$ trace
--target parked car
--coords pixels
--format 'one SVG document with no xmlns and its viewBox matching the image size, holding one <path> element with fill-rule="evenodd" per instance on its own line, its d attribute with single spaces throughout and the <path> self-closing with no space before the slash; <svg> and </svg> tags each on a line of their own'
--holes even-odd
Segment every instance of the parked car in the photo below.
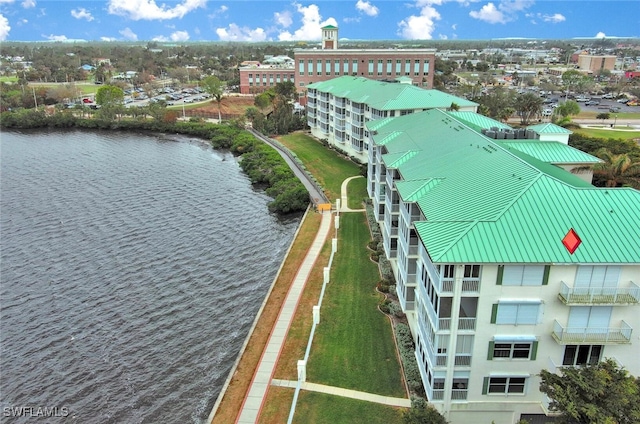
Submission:
<svg viewBox="0 0 640 424">
<path fill-rule="evenodd" d="M 590 100 L 584 103 L 586 104 L 584 105 L 588 106 L 592 106 L 599 105 L 600 103 L 599 101 L 595 100 Z"/>
<path fill-rule="evenodd" d="M 82 101 L 83 103 L 88 104 L 93 103 L 93 101 L 91 99 L 87 98 L 83 98 Z"/>
<path fill-rule="evenodd" d="M 614 97 L 612 93 L 607 93 L 602 96 L 603 99 L 613 99 Z"/>
<path fill-rule="evenodd" d="M 625 104 L 630 100 L 626 98 L 621 98 L 617 100 L 618 103 L 622 103 Z"/>
</svg>

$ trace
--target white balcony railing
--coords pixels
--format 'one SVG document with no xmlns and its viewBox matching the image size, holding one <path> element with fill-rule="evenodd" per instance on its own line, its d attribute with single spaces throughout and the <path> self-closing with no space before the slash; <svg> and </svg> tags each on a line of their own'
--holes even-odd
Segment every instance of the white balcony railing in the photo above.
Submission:
<svg viewBox="0 0 640 424">
<path fill-rule="evenodd" d="M 588 288 L 570 287 L 563 281 L 561 285 L 561 290 L 558 296 L 561 301 L 566 304 L 613 304 L 617 305 L 632 304 L 636 304 L 640 303 L 640 287 L 632 282 L 630 282 L 630 286 L 621 288 L 617 287 L 606 287 Z"/>
<path fill-rule="evenodd" d="M 471 279 L 463 279 L 462 284 L 462 292 L 467 293 L 475 293 L 479 292 L 479 280 Z M 454 286 L 454 279 L 442 279 L 442 287 L 441 294 L 448 293 L 452 293 Z"/>
<path fill-rule="evenodd" d="M 564 327 L 556 320 L 554 324 L 554 328 L 552 334 L 553 338 L 560 344 L 623 344 L 630 343 L 632 331 L 631 326 L 622 320 L 620 327 Z"/>
</svg>

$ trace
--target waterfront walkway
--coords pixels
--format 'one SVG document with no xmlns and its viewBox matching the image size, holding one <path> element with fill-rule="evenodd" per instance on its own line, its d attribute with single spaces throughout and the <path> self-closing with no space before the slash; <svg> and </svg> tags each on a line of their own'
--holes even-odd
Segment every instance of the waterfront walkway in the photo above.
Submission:
<svg viewBox="0 0 640 424">
<path fill-rule="evenodd" d="M 273 376 L 277 362 L 307 280 L 325 242 L 329 236 L 332 226 L 332 211 L 325 211 L 317 234 L 290 288 L 254 375 L 247 395 L 244 400 L 236 424 L 253 424 L 257 422 L 270 385 L 295 389 L 298 381 L 273 379 Z M 403 398 L 396 398 L 314 383 L 304 382 L 301 387 L 304 390 L 318 392 L 397 407 L 411 407 L 411 399 Z M 365 209 L 350 209 L 348 205 L 347 186 L 350 181 L 361 176 L 354 176 L 343 181 L 341 188 L 340 212 L 365 212 Z"/>
<path fill-rule="evenodd" d="M 252 424 L 256 423 L 274 373 L 276 364 L 292 321 L 300 298 L 309 275 L 331 230 L 332 214 L 329 210 L 323 214 L 319 230 L 296 275 L 285 300 L 254 375 L 247 395 L 243 403 L 239 417 L 236 423 L 241 424 Z"/>
</svg>

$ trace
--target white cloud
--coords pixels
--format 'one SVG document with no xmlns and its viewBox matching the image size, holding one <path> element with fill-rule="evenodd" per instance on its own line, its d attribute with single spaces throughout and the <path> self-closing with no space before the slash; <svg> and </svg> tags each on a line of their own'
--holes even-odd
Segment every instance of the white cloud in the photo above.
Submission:
<svg viewBox="0 0 640 424">
<path fill-rule="evenodd" d="M 64 35 L 52 35 L 54 34 L 46 36 L 44 34 L 43 37 L 51 41 L 65 41 L 69 39 Z"/>
<path fill-rule="evenodd" d="M 534 5 L 535 1 L 533 0 L 501 0 L 497 7 L 493 2 L 490 2 L 485 5 L 478 11 L 472 11 L 468 14 L 473 18 L 493 24 L 498 23 L 504 24 L 517 19 L 518 12 L 521 12 Z"/>
<path fill-rule="evenodd" d="M 138 36 L 129 28 L 128 27 L 118 32 L 127 40 L 132 41 L 136 41 L 138 40 Z"/>
<path fill-rule="evenodd" d="M 205 6 L 207 0 L 184 0 L 173 8 L 167 7 L 164 3 L 160 6 L 157 5 L 155 0 L 109 0 L 108 5 L 108 13 L 126 17 L 133 20 L 161 20 L 178 18 L 182 18 L 188 13 L 194 10 Z"/>
<path fill-rule="evenodd" d="M 153 38 L 152 37 L 152 41 L 158 41 L 165 42 L 170 41 L 177 42 L 181 42 L 189 40 L 189 35 L 187 31 L 176 31 L 169 36 L 170 37 L 161 36 L 157 36 Z"/>
<path fill-rule="evenodd" d="M 401 36 L 406 39 L 432 39 L 432 34 L 435 29 L 435 21 L 440 19 L 441 17 L 439 13 L 432 5 L 441 5 L 443 0 L 417 0 L 415 6 L 420 8 L 420 15 L 412 15 L 404 19 L 398 23 L 399 28 L 398 33 Z"/>
<path fill-rule="evenodd" d="M 337 21 L 333 18 L 329 18 L 325 21 L 321 21 L 322 18 L 320 14 L 318 6 L 314 4 L 305 7 L 297 3 L 294 3 L 298 13 L 302 14 L 302 18 L 301 27 L 292 33 L 287 31 L 281 32 L 278 36 L 279 41 L 306 40 L 317 40 L 321 39 L 321 32 L 320 28 L 327 25 L 337 26 Z"/>
<path fill-rule="evenodd" d="M 472 11 L 468 14 L 474 18 L 480 20 L 493 24 L 498 23 L 505 23 L 509 20 L 504 13 L 496 8 L 494 4 L 490 2 L 482 7 L 479 11 Z"/>
<path fill-rule="evenodd" d="M 101 39 L 99 40 L 106 42 L 113 42 L 118 40 L 114 37 L 109 37 L 103 36 L 99 38 Z"/>
<path fill-rule="evenodd" d="M 604 32 L 598 32 L 595 36 L 594 38 L 601 39 L 607 38 L 606 37 L 606 36 Z"/>
<path fill-rule="evenodd" d="M 80 9 L 73 9 L 71 10 L 71 14 L 74 18 L 79 19 L 85 19 L 90 22 L 94 20 L 94 18 L 90 12 L 83 8 L 78 8 Z"/>
<path fill-rule="evenodd" d="M 457 24 L 453 24 L 451 27 L 454 31 L 457 30 Z"/>
<path fill-rule="evenodd" d="M 21 4 L 23 8 L 27 9 L 28 8 L 32 8 L 36 6 L 36 1 L 34 0 L 24 0 Z"/>
<path fill-rule="evenodd" d="M 232 23 L 226 28 L 217 28 L 216 33 L 221 40 L 226 41 L 265 41 L 267 37 L 264 29 L 260 28 L 251 29 L 247 27 L 240 27 L 234 23 Z"/>
<path fill-rule="evenodd" d="M 4 41 L 7 37 L 11 29 L 11 28 L 7 19 L 1 14 L 0 15 L 0 41 Z"/>
<path fill-rule="evenodd" d="M 7 4 L 12 3 L 15 1 L 13 0 L 0 0 L 0 4 Z"/>
<path fill-rule="evenodd" d="M 356 4 L 356 9 L 361 12 L 364 13 L 369 16 L 377 16 L 379 13 L 379 9 L 375 6 L 370 3 L 370 2 L 362 0 L 358 0 Z"/>
<path fill-rule="evenodd" d="M 278 25 L 283 26 L 281 27 L 287 28 L 292 25 L 293 21 L 290 11 L 285 11 L 283 12 L 275 12 L 274 15 L 274 19 Z"/>
<path fill-rule="evenodd" d="M 552 15 L 541 15 L 541 18 L 546 22 L 557 23 L 564 22 L 566 19 L 562 14 L 556 13 Z"/>
<path fill-rule="evenodd" d="M 444 34 L 439 34 L 439 39 L 443 40 L 447 40 L 448 38 L 448 36 Z"/>
</svg>

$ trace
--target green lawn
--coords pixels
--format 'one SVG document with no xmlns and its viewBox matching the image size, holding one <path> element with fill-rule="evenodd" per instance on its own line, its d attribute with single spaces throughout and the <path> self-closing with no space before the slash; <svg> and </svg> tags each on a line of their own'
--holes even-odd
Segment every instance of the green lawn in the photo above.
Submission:
<svg viewBox="0 0 640 424">
<path fill-rule="evenodd" d="M 340 215 L 340 223 L 338 247 L 331 271 L 331 280 L 327 287 L 321 311 L 321 321 L 316 330 L 307 370 L 307 381 L 384 395 L 398 397 L 406 397 L 390 322 L 377 308 L 382 296 L 374 290 L 380 278 L 377 265 L 370 261 L 366 245 L 371 239 L 364 213 L 346 213 Z"/>
<path fill-rule="evenodd" d="M 296 154 L 303 163 L 307 169 L 317 180 L 324 189 L 327 196 L 332 203 L 340 196 L 341 184 L 347 178 L 352 176 L 359 175 L 359 166 L 347 159 L 343 158 L 334 151 L 329 149 L 313 138 L 303 133 L 294 133 L 277 138 L 280 142 Z"/>
<path fill-rule="evenodd" d="M 640 131 L 619 131 L 607 129 L 589 128 L 582 128 L 578 129 L 571 129 L 576 133 L 582 134 L 586 136 L 593 137 L 603 138 L 608 139 L 608 138 L 629 140 L 632 139 L 640 139 Z"/>
<path fill-rule="evenodd" d="M 363 199 L 368 198 L 367 187 L 367 181 L 365 177 L 352 180 L 348 183 L 347 191 L 348 195 L 348 207 L 352 209 L 360 209 L 364 208 L 363 203 Z"/>
<path fill-rule="evenodd" d="M 18 81 L 18 77 L 16 76 L 0 76 L 0 82 L 9 83 L 17 82 Z"/>
<path fill-rule="evenodd" d="M 293 422 L 298 423 L 331 424 L 380 424 L 401 423 L 403 408 L 399 408 L 320 393 L 301 391 Z"/>
</svg>

